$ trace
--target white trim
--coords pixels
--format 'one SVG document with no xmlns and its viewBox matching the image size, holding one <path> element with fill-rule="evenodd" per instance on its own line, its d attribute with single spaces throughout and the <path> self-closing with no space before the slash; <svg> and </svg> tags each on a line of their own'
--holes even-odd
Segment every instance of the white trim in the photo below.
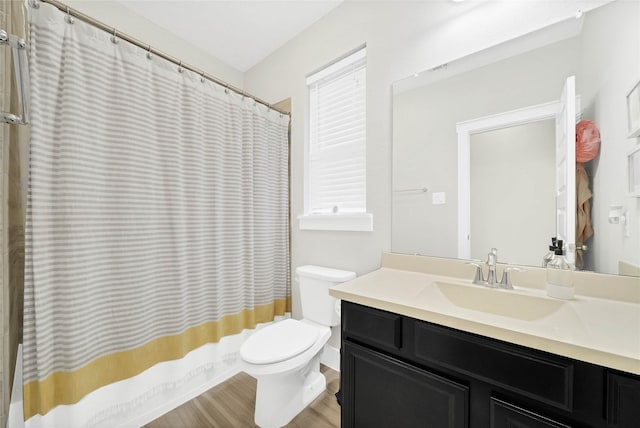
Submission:
<svg viewBox="0 0 640 428">
<path fill-rule="evenodd" d="M 470 259 L 470 165 L 470 141 L 471 135 L 517 125 L 522 125 L 533 122 L 555 118 L 560 106 L 560 100 L 550 102 L 478 118 L 456 123 L 458 139 L 458 250 L 457 257 L 463 259 Z"/>
<path fill-rule="evenodd" d="M 306 78 L 306 85 L 310 85 L 335 72 L 366 57 L 366 46 L 363 46 L 353 53 L 348 55 L 341 59 L 317 72 L 310 75 Z"/>
<path fill-rule="evenodd" d="M 482 117 L 466 121 L 459 122 L 455 125 L 458 133 L 465 132 L 471 135 L 503 128 L 507 126 L 512 126 L 521 125 L 542 120 L 554 118 L 559 109 L 560 103 L 559 99 L 551 102 L 540 104 Z"/>
<path fill-rule="evenodd" d="M 363 231 L 368 232 L 373 231 L 373 215 L 369 213 L 354 213 L 350 214 L 318 214 L 298 215 L 299 227 L 300 230 L 320 230 L 343 231 Z"/>
</svg>

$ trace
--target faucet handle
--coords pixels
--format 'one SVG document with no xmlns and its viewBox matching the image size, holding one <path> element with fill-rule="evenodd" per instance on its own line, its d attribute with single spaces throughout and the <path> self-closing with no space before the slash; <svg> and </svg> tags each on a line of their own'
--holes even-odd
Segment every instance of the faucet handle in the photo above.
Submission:
<svg viewBox="0 0 640 428">
<path fill-rule="evenodd" d="M 506 267 L 503 272 L 502 278 L 500 284 L 501 288 L 509 289 L 513 289 L 513 285 L 512 285 L 510 272 L 514 271 L 519 272 L 526 272 L 526 269 L 522 268 L 514 267 Z"/>
<path fill-rule="evenodd" d="M 468 265 L 476 266 L 476 270 L 475 275 L 473 280 L 473 284 L 479 285 L 483 285 L 485 282 L 483 275 L 482 266 L 480 263 L 476 262 L 467 262 Z"/>
<path fill-rule="evenodd" d="M 491 249 L 487 256 L 487 264 L 490 265 L 494 265 L 497 263 L 498 259 L 498 252 L 497 248 L 491 248 Z"/>
</svg>

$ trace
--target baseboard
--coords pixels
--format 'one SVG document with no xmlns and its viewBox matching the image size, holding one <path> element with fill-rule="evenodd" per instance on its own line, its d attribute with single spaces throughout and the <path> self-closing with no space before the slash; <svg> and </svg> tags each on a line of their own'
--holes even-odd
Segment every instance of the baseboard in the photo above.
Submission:
<svg viewBox="0 0 640 428">
<path fill-rule="evenodd" d="M 340 350 L 329 345 L 325 345 L 321 358 L 321 363 L 339 372 L 340 370 Z"/>
</svg>

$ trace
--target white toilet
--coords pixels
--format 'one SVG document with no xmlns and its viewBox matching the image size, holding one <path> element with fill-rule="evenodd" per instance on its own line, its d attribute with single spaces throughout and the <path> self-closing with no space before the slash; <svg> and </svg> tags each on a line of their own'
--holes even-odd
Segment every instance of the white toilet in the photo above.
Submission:
<svg viewBox="0 0 640 428">
<path fill-rule="evenodd" d="M 288 319 L 274 323 L 257 331 L 244 342 L 240 349 L 241 369 L 257 379 L 255 422 L 260 428 L 280 428 L 288 423 L 322 392 L 326 389 L 326 380 L 319 367 L 322 351 L 331 334 L 330 326 L 340 325 L 340 318 L 336 308 L 337 300 L 328 294 L 328 289 L 332 286 L 355 278 L 356 273 L 317 266 L 306 265 L 296 268 L 299 283 L 303 320 Z"/>
</svg>

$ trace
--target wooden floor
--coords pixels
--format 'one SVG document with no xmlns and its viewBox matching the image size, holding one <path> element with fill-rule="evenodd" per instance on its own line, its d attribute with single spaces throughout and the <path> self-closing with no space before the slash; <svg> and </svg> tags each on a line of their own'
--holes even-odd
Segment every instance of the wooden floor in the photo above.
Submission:
<svg viewBox="0 0 640 428">
<path fill-rule="evenodd" d="M 241 373 L 146 425 L 147 428 L 227 428 L 246 427 L 255 428 L 254 415 L 256 380 L 245 373 Z M 286 428 L 338 428 L 340 424 L 340 408 L 337 403 L 334 395 L 339 388 L 339 373 L 322 365 L 321 370 L 327 378 L 327 390 L 323 393 L 288 424 Z"/>
</svg>

